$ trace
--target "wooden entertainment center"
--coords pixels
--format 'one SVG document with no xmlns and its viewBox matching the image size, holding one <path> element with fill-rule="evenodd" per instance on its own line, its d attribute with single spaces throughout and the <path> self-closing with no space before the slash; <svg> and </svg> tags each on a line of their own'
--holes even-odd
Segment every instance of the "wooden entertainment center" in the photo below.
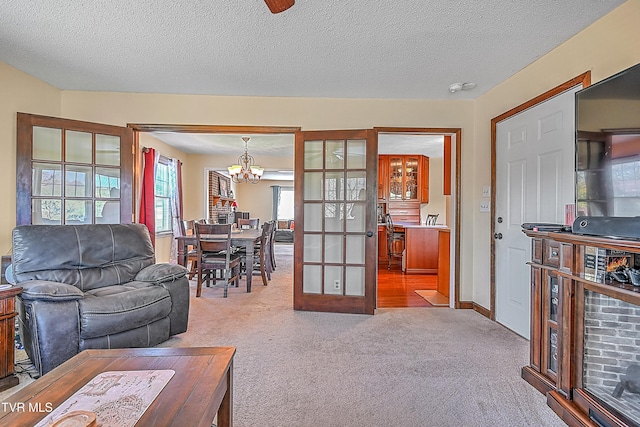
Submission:
<svg viewBox="0 0 640 427">
<path fill-rule="evenodd" d="M 640 263 L 640 241 L 579 235 L 567 232 L 550 232 L 524 231 L 532 240 L 531 273 L 531 315 L 530 364 L 522 368 L 522 377 L 546 396 L 548 405 L 570 426 L 640 426 L 640 319 L 640 286 L 619 282 L 605 270 L 615 268 L 617 263 L 629 263 L 632 268 Z"/>
</svg>

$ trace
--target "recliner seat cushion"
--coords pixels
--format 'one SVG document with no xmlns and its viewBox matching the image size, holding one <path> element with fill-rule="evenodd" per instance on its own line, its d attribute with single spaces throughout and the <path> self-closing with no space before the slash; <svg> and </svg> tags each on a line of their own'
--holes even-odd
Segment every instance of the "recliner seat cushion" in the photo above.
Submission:
<svg viewBox="0 0 640 427">
<path fill-rule="evenodd" d="M 115 285 L 86 292 L 84 299 L 78 301 L 80 321 L 80 339 L 94 338 L 129 330 L 154 322 L 169 315 L 172 305 L 169 293 L 164 287 L 153 285 L 149 283 L 133 281 L 124 285 Z"/>
</svg>

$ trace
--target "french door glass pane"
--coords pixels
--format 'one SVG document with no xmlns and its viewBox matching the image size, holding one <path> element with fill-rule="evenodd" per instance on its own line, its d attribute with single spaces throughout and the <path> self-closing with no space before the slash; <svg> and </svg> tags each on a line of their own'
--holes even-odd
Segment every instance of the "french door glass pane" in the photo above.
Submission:
<svg viewBox="0 0 640 427">
<path fill-rule="evenodd" d="M 322 231 L 322 209 L 323 205 L 318 203 L 305 203 L 304 208 L 304 232 L 318 232 Z"/>
<path fill-rule="evenodd" d="M 344 155 L 345 157 L 344 141 L 340 140 L 341 141 L 326 141 L 326 146 L 325 169 L 344 169 Z"/>
<path fill-rule="evenodd" d="M 365 237 L 362 235 L 346 235 L 346 264 L 365 264 Z"/>
<path fill-rule="evenodd" d="M 96 142 L 96 164 L 107 165 L 120 166 L 120 143 L 121 145 L 120 137 L 109 135 L 95 134 Z"/>
<path fill-rule="evenodd" d="M 323 188 L 323 172 L 304 172 L 304 200 L 322 200 L 323 194 L 322 192 Z"/>
<path fill-rule="evenodd" d="M 349 169 L 366 169 L 366 140 L 348 140 L 347 142 L 348 146 L 347 167 Z"/>
<path fill-rule="evenodd" d="M 326 172 L 325 177 L 325 200 L 344 200 L 344 172 Z"/>
<path fill-rule="evenodd" d="M 346 200 L 366 200 L 366 171 L 347 171 L 346 188 Z"/>
<path fill-rule="evenodd" d="M 303 268 L 303 293 L 322 294 L 322 266 L 318 265 L 305 265 Z"/>
<path fill-rule="evenodd" d="M 354 296 L 365 296 L 365 271 L 364 267 L 357 267 L 347 266 L 346 268 L 345 291 L 345 295 Z"/>
<path fill-rule="evenodd" d="M 324 293 L 327 294 L 342 295 L 342 266 L 325 266 L 324 269 Z"/>
<path fill-rule="evenodd" d="M 92 133 L 67 130 L 65 132 L 65 161 L 67 162 L 92 164 Z"/>
<path fill-rule="evenodd" d="M 120 180 L 120 168 L 110 168 L 96 167 L 95 172 L 95 197 L 102 198 L 119 198 Z M 112 189 L 116 189 L 118 191 L 112 191 Z"/>
<path fill-rule="evenodd" d="M 344 203 L 325 203 L 325 223 L 324 232 L 340 232 L 344 231 L 344 221 L 343 217 Z"/>
<path fill-rule="evenodd" d="M 331 235 L 327 234 L 329 235 L 325 235 L 325 263 L 343 263 L 343 235 Z"/>
<path fill-rule="evenodd" d="M 62 224 L 62 203 L 61 199 L 32 199 L 32 224 Z"/>
<path fill-rule="evenodd" d="M 93 183 L 92 168 L 91 166 L 85 166 L 67 165 L 65 172 L 65 197 L 92 197 L 92 187 Z"/>
<path fill-rule="evenodd" d="M 322 169 L 323 163 L 323 141 L 305 141 L 304 153 L 304 169 Z"/>
<path fill-rule="evenodd" d="M 312 262 L 318 263 L 322 262 L 322 235 L 318 234 L 304 234 L 304 262 Z"/>
<path fill-rule="evenodd" d="M 62 196 L 62 175 L 61 166 L 58 164 L 38 163 L 34 163 L 32 167 L 32 196 Z"/>
<path fill-rule="evenodd" d="M 62 161 L 62 133 L 61 129 L 47 128 L 45 127 L 33 126 L 32 158 L 36 160 L 41 160 Z"/>
<path fill-rule="evenodd" d="M 93 206 L 91 200 L 75 200 L 65 199 L 65 224 L 71 224 L 79 222 L 89 224 L 93 222 L 93 212 L 92 208 Z"/>
</svg>

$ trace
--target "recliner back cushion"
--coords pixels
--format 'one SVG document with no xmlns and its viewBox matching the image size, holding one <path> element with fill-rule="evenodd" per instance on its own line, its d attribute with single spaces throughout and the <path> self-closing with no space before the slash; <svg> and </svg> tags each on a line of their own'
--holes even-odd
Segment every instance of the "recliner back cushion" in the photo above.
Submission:
<svg viewBox="0 0 640 427">
<path fill-rule="evenodd" d="M 90 225 L 26 225 L 16 227 L 13 231 L 13 254 L 12 261 L 15 279 L 18 283 L 29 280 L 46 280 L 65 283 L 75 286 L 84 291 L 111 285 L 127 283 L 132 280 L 141 269 L 155 263 L 154 251 L 147 228 L 141 224 L 92 224 Z"/>
</svg>

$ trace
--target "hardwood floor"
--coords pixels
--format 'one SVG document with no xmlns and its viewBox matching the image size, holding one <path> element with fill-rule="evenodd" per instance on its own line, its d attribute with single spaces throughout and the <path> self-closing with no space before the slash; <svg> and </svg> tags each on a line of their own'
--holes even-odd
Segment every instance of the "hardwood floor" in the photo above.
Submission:
<svg viewBox="0 0 640 427">
<path fill-rule="evenodd" d="M 400 262 L 394 262 L 390 270 L 387 269 L 387 262 L 378 264 L 378 299 L 377 308 L 384 308 L 415 307 L 434 307 L 415 293 L 415 290 L 435 290 L 437 285 L 437 275 L 402 274 Z"/>
</svg>

